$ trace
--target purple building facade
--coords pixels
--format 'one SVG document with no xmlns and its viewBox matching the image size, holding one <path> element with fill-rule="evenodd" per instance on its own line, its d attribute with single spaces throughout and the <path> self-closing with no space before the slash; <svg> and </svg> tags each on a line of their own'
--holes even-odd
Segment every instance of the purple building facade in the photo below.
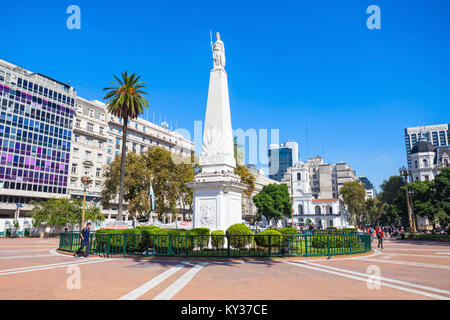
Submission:
<svg viewBox="0 0 450 320">
<path fill-rule="evenodd" d="M 52 197 L 66 197 L 67 191 L 72 131 L 76 93 L 70 86 L 38 73 L 32 73 L 21 68 L 0 60 L 0 205 L 21 203 L 26 204 L 33 200 L 40 200 Z"/>
</svg>

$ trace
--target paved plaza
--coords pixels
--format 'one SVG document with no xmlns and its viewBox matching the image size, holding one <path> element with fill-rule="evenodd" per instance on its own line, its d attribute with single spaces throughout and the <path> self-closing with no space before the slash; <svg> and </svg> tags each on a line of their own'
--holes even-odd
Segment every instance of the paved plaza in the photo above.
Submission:
<svg viewBox="0 0 450 320">
<path fill-rule="evenodd" d="M 450 244 L 435 242 L 386 240 L 384 250 L 361 256 L 322 258 L 247 259 L 225 260 L 191 260 L 112 258 L 76 258 L 55 252 L 59 239 L 19 239 L 0 239 L 0 299 L 103 299 L 114 300 L 118 299 L 195 300 L 225 299 L 232 300 L 275 299 L 290 300 L 311 299 L 315 300 L 364 299 L 450 299 Z"/>
</svg>

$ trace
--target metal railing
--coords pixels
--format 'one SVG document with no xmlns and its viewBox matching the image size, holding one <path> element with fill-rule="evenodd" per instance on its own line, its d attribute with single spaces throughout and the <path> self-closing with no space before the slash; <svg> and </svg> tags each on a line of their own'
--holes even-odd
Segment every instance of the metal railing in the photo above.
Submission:
<svg viewBox="0 0 450 320">
<path fill-rule="evenodd" d="M 204 235 L 118 234 L 90 233 L 90 253 L 111 256 L 120 255 L 124 257 L 132 255 L 137 256 L 166 256 L 189 257 L 272 257 L 295 256 L 322 256 L 341 255 L 367 252 L 371 250 L 371 242 L 370 235 L 366 233 L 336 235 Z M 59 250 L 71 252 L 77 251 L 81 244 L 80 232 L 64 232 L 60 237 Z"/>
</svg>

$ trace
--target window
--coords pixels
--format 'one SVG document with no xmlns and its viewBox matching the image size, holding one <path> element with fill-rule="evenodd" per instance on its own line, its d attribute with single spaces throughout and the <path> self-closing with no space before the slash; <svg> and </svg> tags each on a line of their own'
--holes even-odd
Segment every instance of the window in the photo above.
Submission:
<svg viewBox="0 0 450 320">
<path fill-rule="evenodd" d="M 317 215 L 321 215 L 321 207 L 319 206 L 315 206 L 315 214 Z"/>
<path fill-rule="evenodd" d="M 297 180 L 300 181 L 301 179 L 301 173 L 297 173 Z"/>
<path fill-rule="evenodd" d="M 423 159 L 423 163 L 424 167 L 428 167 L 428 163 L 427 159 Z"/>
<path fill-rule="evenodd" d="M 92 131 L 94 130 L 94 127 L 92 123 L 87 123 L 87 130 Z"/>
<path fill-rule="evenodd" d="M 104 133 L 104 127 L 100 127 L 99 129 L 99 133 L 102 134 Z"/>
<path fill-rule="evenodd" d="M 97 168 L 96 171 L 96 177 L 101 177 L 101 169 Z"/>
<path fill-rule="evenodd" d="M 298 213 L 299 215 L 303 215 L 304 214 L 303 211 L 303 207 L 304 206 L 300 205 L 298 207 Z"/>
<path fill-rule="evenodd" d="M 415 168 L 418 168 L 418 162 L 419 161 L 415 160 Z"/>
<path fill-rule="evenodd" d="M 91 152 L 89 151 L 85 151 L 85 155 L 87 159 L 89 159 L 91 154 Z"/>
<path fill-rule="evenodd" d="M 90 167 L 89 166 L 85 166 L 84 169 L 84 173 L 85 175 L 89 175 L 90 173 Z"/>
<path fill-rule="evenodd" d="M 424 181 L 429 181 L 429 176 L 427 175 L 424 176 Z"/>
<path fill-rule="evenodd" d="M 73 173 L 77 173 L 77 165 L 76 164 L 72 164 L 72 168 L 71 172 Z"/>
<path fill-rule="evenodd" d="M 76 125 L 77 127 L 81 127 L 81 120 L 76 120 Z"/>
<path fill-rule="evenodd" d="M 94 117 L 94 110 L 93 109 L 89 109 L 89 115 L 90 117 Z"/>
</svg>

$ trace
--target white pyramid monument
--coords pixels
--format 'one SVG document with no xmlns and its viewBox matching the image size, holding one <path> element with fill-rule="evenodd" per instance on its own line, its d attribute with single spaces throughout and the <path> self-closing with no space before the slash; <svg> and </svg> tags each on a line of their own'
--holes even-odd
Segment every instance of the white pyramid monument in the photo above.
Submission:
<svg viewBox="0 0 450 320">
<path fill-rule="evenodd" d="M 193 228 L 200 228 L 205 227 L 213 230 L 226 230 L 230 225 L 242 222 L 242 191 L 246 189 L 246 185 L 242 184 L 239 176 L 234 173 L 236 162 L 234 156 L 234 150 L 228 90 L 227 75 L 225 68 L 225 54 L 224 45 L 220 38 L 220 34 L 216 32 L 216 42 L 212 45 L 214 68 L 211 70 L 204 130 L 202 151 L 200 157 L 201 172 L 195 176 L 194 182 L 186 185 L 193 191 L 194 199 L 194 207 Z"/>
</svg>

